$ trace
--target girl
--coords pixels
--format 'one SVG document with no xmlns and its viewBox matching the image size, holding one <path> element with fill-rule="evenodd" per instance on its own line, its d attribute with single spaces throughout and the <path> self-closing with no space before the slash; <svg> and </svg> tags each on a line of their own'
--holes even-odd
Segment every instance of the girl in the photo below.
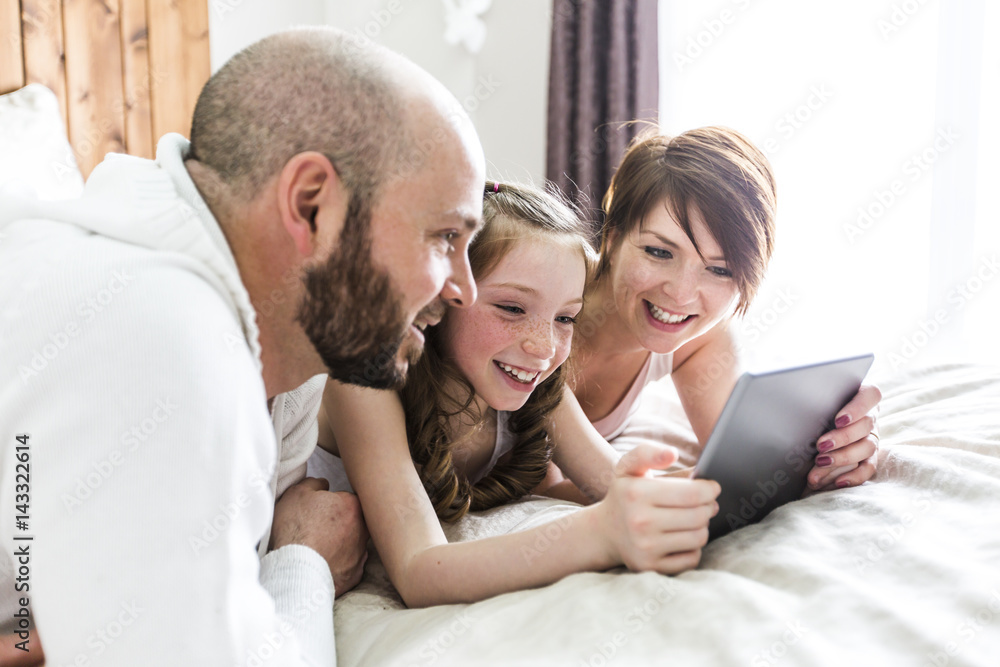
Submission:
<svg viewBox="0 0 1000 667">
<path fill-rule="evenodd" d="M 589 289 L 574 356 L 580 366 L 573 391 L 594 427 L 610 442 L 624 430 L 646 384 L 670 374 L 699 443 L 704 446 L 740 373 L 731 324 L 735 316 L 745 314 L 762 280 L 774 247 L 775 183 L 767 158 L 742 135 L 725 127 L 706 127 L 671 137 L 656 133 L 640 136 L 625 154 L 602 204 L 605 212 L 598 272 Z M 819 456 L 808 477 L 810 490 L 860 485 L 874 474 L 878 455 L 874 413 L 882 396 L 875 386 L 866 386 L 836 415 L 836 428 L 818 439 Z M 546 493 L 574 498 L 571 485 L 562 484 Z M 560 478 L 556 470 L 542 489 Z"/>
<path fill-rule="evenodd" d="M 320 416 L 320 447 L 337 456 L 360 501 L 369 530 L 394 585 L 408 606 L 471 602 L 505 592 L 548 584 L 574 572 L 602 570 L 621 565 L 670 573 L 694 567 L 707 540 L 707 523 L 717 510 L 718 485 L 712 481 L 647 478 L 647 469 L 668 467 L 677 457 L 670 448 L 645 447 L 621 459 L 594 431 L 564 385 L 563 370 L 593 259 L 584 227 L 566 206 L 534 188 L 487 183 L 484 204 L 485 225 L 468 250 L 480 297 L 470 306 L 449 308 L 440 325 L 428 330 L 424 354 L 400 395 L 328 382 Z M 486 509 L 525 495 L 543 479 L 551 456 L 595 503 L 560 522 L 560 535 L 542 557 L 532 549 L 545 527 L 465 543 L 447 544 L 439 520 L 454 521 L 471 510 Z M 329 476 L 332 490 L 349 488 L 337 472 Z"/>
</svg>

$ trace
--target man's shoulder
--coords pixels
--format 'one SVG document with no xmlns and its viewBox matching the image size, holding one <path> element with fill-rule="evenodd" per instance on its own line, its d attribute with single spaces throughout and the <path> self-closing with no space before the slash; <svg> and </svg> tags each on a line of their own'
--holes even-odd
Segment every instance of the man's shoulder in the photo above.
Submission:
<svg viewBox="0 0 1000 667">
<path fill-rule="evenodd" d="M 47 253 L 38 250 L 19 256 L 16 267 L 0 271 L 7 274 L 0 287 L 0 348 L 24 373 L 54 364 L 58 355 L 67 360 L 75 355 L 91 355 L 98 349 L 102 354 L 91 363 L 114 363 L 116 350 L 165 359 L 224 367 L 229 363 L 254 365 L 237 312 L 194 260 L 179 254 L 135 246 L 85 233 L 82 237 L 55 238 Z"/>
</svg>

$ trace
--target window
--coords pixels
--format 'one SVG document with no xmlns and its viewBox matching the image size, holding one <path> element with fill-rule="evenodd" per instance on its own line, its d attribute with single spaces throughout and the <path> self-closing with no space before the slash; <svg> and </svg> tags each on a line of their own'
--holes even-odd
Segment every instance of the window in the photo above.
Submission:
<svg viewBox="0 0 1000 667">
<path fill-rule="evenodd" d="M 1000 42 L 983 38 L 1000 30 L 1000 2 L 941 3 L 930 0 L 843 0 L 837 3 L 806 3 L 789 0 L 728 0 L 708 2 L 660 0 L 661 124 L 668 134 L 710 124 L 728 125 L 747 135 L 770 157 L 778 183 L 778 231 L 776 252 L 760 294 L 738 329 L 749 367 L 773 367 L 865 351 L 877 352 L 877 369 L 892 372 L 946 357 L 1000 363 L 996 332 L 1000 326 L 1000 164 L 995 157 L 1000 145 Z"/>
</svg>

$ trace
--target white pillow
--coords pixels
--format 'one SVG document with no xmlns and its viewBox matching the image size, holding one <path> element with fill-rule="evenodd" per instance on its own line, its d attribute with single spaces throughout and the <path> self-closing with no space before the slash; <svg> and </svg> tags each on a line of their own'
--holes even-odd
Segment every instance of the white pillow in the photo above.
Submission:
<svg viewBox="0 0 1000 667">
<path fill-rule="evenodd" d="M 27 195 L 47 200 L 76 198 L 82 194 L 84 183 L 68 141 L 57 98 L 51 90 L 40 84 L 30 84 L 21 89 L 0 97 L 0 195 L 11 194 Z"/>
</svg>

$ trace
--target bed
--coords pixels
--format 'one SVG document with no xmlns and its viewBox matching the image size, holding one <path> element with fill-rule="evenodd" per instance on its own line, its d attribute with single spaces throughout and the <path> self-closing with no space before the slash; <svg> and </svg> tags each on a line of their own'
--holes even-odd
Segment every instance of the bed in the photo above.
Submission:
<svg viewBox="0 0 1000 667">
<path fill-rule="evenodd" d="M 573 575 L 547 587 L 499 596 L 476 604 L 406 610 L 373 551 L 360 586 L 342 596 L 334 607 L 339 666 L 508 664 L 585 666 L 666 664 L 689 665 L 1000 665 L 1000 368 L 954 364 L 911 369 L 877 380 L 885 395 L 880 421 L 884 457 L 875 480 L 858 488 L 822 494 L 787 505 L 762 521 L 708 545 L 699 568 L 675 577 L 621 570 Z M 45 137 L 66 118 L 65 134 L 46 148 L 43 171 L 71 151 L 84 177 L 108 150 L 151 156 L 156 137 L 169 130 L 186 133 L 195 97 L 208 74 L 206 1 L 174 3 L 165 0 L 19 1 L 0 6 L 0 26 L 17 26 L 0 40 L 0 94 L 40 81 L 55 92 L 21 93 L 9 106 L 44 110 L 49 124 Z M 527 558 L 544 558 L 548 544 L 560 538 L 560 519 L 579 509 L 574 504 L 535 497 L 468 517 L 445 530 L 451 541 L 468 540 L 552 524 Z M 654 385 L 628 431 L 615 444 L 622 449 L 649 439 L 679 446 L 682 465 L 692 465 L 698 453 L 669 383 Z M 82 187 L 81 175 L 71 172 L 54 197 L 71 197 Z M 29 143 L 13 152 L 17 160 L 38 149 Z"/>
<path fill-rule="evenodd" d="M 498 596 L 475 604 L 406 610 L 375 553 L 371 553 L 361 585 L 339 598 L 335 610 L 339 666 L 490 664 L 601 666 L 606 665 L 966 665 L 1000 665 L 1000 368 L 954 364 L 923 367 L 876 380 L 885 394 L 880 417 L 882 460 L 875 478 L 861 487 L 820 494 L 781 507 L 760 522 L 708 544 L 699 568 L 674 577 L 618 570 L 572 575 L 548 587 Z M 553 522 L 547 539 L 559 540 L 559 520 L 579 508 L 571 503 L 533 497 L 508 506 L 471 515 L 446 530 L 450 542 L 477 539 Z M 647 440 L 674 443 L 683 453 L 681 464 L 692 464 L 697 452 L 669 381 L 649 393 L 619 447 Z M 524 558 L 545 557 L 545 539 Z"/>
</svg>

